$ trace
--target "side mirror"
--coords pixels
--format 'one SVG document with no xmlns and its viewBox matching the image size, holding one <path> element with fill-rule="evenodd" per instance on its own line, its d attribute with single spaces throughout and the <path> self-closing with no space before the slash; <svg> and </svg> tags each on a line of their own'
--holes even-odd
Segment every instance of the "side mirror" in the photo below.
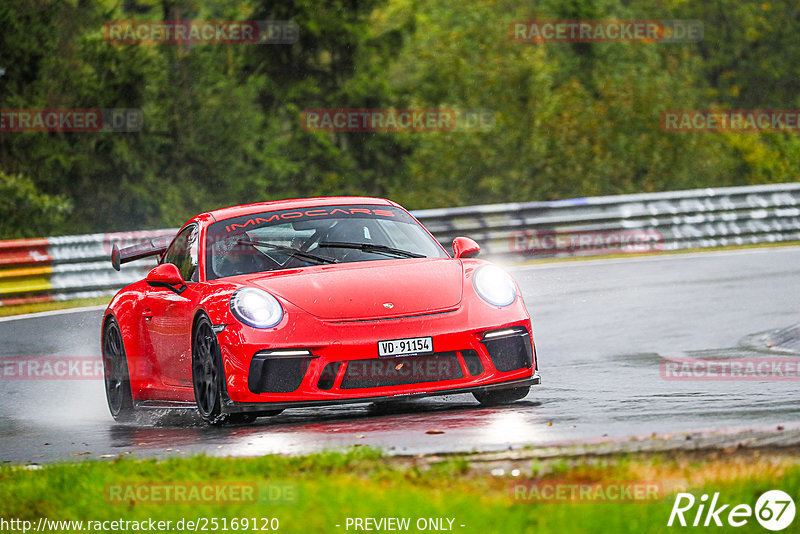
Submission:
<svg viewBox="0 0 800 534">
<path fill-rule="evenodd" d="M 480 246 L 472 239 L 465 237 L 456 237 L 453 242 L 453 252 L 455 258 L 471 258 L 477 256 L 480 251 Z"/>
<path fill-rule="evenodd" d="M 186 288 L 184 281 L 177 267 L 171 263 L 165 263 L 157 266 L 148 273 L 145 280 L 147 284 L 153 287 L 163 287 L 171 290 L 180 295 Z"/>
</svg>

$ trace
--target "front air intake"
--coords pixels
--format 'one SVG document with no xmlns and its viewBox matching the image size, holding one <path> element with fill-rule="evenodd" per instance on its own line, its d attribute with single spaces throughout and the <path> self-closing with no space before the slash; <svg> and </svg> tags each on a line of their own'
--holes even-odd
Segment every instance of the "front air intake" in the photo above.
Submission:
<svg viewBox="0 0 800 534">
<path fill-rule="evenodd" d="M 252 393 L 289 393 L 298 389 L 309 367 L 311 360 L 315 358 L 310 352 L 303 350 L 287 350 L 285 351 L 262 351 L 255 354 L 251 362 L 248 380 L 248 387 Z"/>
<path fill-rule="evenodd" d="M 531 367 L 533 363 L 531 342 L 527 329 L 516 328 L 500 330 L 486 333 L 482 341 L 488 352 L 496 369 L 501 372 L 507 372 Z"/>
</svg>

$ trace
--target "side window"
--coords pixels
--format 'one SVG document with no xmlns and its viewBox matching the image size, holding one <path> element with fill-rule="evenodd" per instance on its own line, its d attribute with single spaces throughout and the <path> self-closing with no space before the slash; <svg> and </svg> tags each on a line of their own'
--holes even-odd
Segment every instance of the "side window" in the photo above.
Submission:
<svg viewBox="0 0 800 534">
<path fill-rule="evenodd" d="M 165 254 L 163 262 L 176 265 L 182 276 L 185 281 L 198 281 L 198 240 L 199 234 L 197 225 L 191 225 L 183 230 L 175 239 Z"/>
</svg>

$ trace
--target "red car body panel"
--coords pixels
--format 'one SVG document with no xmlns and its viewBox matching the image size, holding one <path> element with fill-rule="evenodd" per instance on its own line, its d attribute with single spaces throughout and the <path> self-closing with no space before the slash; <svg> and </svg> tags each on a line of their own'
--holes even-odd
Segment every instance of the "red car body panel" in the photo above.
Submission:
<svg viewBox="0 0 800 534">
<path fill-rule="evenodd" d="M 530 366 L 503 372 L 496 367 L 483 339 L 485 332 L 515 327 L 527 331 L 532 346 L 533 335 L 529 315 L 519 293 L 512 305 L 500 307 L 489 304 L 478 295 L 472 283 L 475 270 L 488 262 L 476 259 L 434 258 L 392 259 L 313 266 L 226 277 L 213 280 L 206 280 L 206 231 L 211 224 L 235 217 L 296 208 L 310 215 L 327 213 L 332 207 L 348 205 L 400 206 L 388 200 L 359 197 L 335 197 L 276 201 L 226 208 L 199 215 L 183 226 L 199 225 L 199 282 L 189 283 L 181 294 L 139 281 L 119 291 L 106 310 L 104 321 L 113 316 L 120 326 L 127 356 L 132 396 L 135 402 L 194 403 L 192 383 L 192 328 L 198 314 L 204 314 L 222 330 L 217 333 L 223 364 L 229 411 L 273 403 L 292 405 L 351 401 L 413 395 L 426 395 L 502 385 L 539 383 L 534 349 Z M 379 358 L 378 341 L 431 336 L 435 354 L 455 352 L 449 364 L 460 368 L 446 370 L 461 377 L 440 380 L 434 368 L 431 379 L 405 384 L 375 386 L 368 383 L 386 372 L 386 359 L 403 368 L 406 358 Z M 255 393 L 248 383 L 253 356 L 259 351 L 294 348 L 307 350 L 314 354 L 297 388 L 289 392 Z M 242 323 L 233 315 L 229 303 L 234 292 L 243 287 L 257 287 L 275 296 L 285 311 L 280 324 L 262 330 Z M 319 387 L 324 368 L 332 362 L 350 362 L 338 367 L 328 390 Z M 479 356 L 483 371 L 473 376 L 462 352 L 473 351 Z M 360 387 L 358 374 L 348 375 L 361 362 L 365 387 Z M 348 387 L 342 387 L 346 375 L 350 376 Z"/>
<path fill-rule="evenodd" d="M 337 320 L 357 319 L 366 320 L 436 312 L 455 308 L 459 305 L 462 295 L 463 278 L 461 265 L 451 260 L 405 259 L 401 260 L 386 260 L 377 265 L 373 262 L 356 262 L 339 265 L 330 265 L 294 270 L 294 272 L 278 271 L 248 276 L 247 283 L 265 290 L 297 306 L 306 312 L 322 319 Z M 394 303 L 390 312 L 382 305 L 387 302 Z"/>
</svg>

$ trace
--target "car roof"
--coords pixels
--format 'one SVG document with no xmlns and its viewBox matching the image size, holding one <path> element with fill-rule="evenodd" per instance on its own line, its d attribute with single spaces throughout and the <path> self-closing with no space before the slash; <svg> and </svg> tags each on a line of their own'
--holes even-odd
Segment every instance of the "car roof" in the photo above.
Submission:
<svg viewBox="0 0 800 534">
<path fill-rule="evenodd" d="M 383 198 L 351 196 L 339 196 L 337 197 L 323 197 L 288 199 L 269 201 L 222 208 L 208 212 L 216 221 L 247 215 L 285 209 L 352 204 L 369 205 L 400 206 L 394 202 Z M 203 214 L 194 218 L 200 218 Z"/>
</svg>

